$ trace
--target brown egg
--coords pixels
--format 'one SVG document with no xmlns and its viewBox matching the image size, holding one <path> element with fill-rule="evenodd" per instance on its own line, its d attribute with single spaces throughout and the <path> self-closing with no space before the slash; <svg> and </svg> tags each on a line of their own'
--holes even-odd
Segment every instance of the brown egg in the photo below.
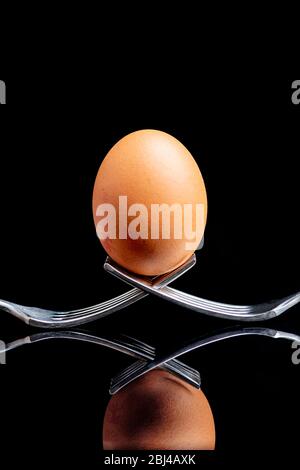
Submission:
<svg viewBox="0 0 300 470">
<path fill-rule="evenodd" d="M 103 445 L 105 450 L 121 450 L 125 449 L 140 450 L 213 450 L 215 446 L 215 431 L 214 420 L 210 406 L 202 391 L 196 389 L 175 376 L 163 370 L 155 370 L 134 381 L 111 398 L 106 410 L 103 429 Z"/>
<path fill-rule="evenodd" d="M 204 182 L 200 171 L 195 161 L 190 153 L 177 139 L 166 133 L 155 130 L 141 130 L 129 134 L 116 143 L 106 156 L 101 165 L 96 178 L 93 196 L 93 210 L 94 220 L 99 236 L 99 223 L 104 217 L 104 213 L 97 210 L 105 204 L 111 204 L 116 210 L 116 238 L 110 236 L 100 241 L 110 257 L 119 264 L 129 270 L 142 275 L 159 275 L 170 271 L 181 265 L 192 255 L 203 236 L 207 213 L 207 200 Z M 148 219 L 143 227 L 147 232 L 147 236 L 134 239 L 126 234 L 126 238 L 120 234 L 120 226 L 124 227 L 124 218 L 120 219 L 119 196 L 126 196 L 126 202 L 128 209 L 134 204 L 142 205 L 147 209 Z M 174 204 L 181 206 L 182 212 L 177 219 L 171 211 L 169 236 L 163 232 L 162 222 L 154 238 L 151 223 L 155 218 L 151 216 L 153 205 L 159 205 L 164 204 L 170 207 Z M 203 206 L 203 215 L 200 229 L 196 231 L 196 211 L 199 206 Z M 186 226 L 184 217 L 185 205 L 190 205 L 191 213 L 186 212 L 186 220 L 194 234 L 194 238 L 184 231 Z M 126 223 L 129 228 L 129 224 L 142 212 L 136 212 L 135 216 L 127 213 Z M 182 230 L 181 235 L 175 232 L 175 220 L 178 227 L 178 219 L 182 224 Z M 187 246 L 192 241 L 192 246 Z M 141 229 L 141 224 L 137 229 Z"/>
</svg>

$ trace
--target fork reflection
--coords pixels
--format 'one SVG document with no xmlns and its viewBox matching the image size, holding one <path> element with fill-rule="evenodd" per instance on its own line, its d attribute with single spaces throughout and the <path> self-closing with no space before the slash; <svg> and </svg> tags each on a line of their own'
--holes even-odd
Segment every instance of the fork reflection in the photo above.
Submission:
<svg viewBox="0 0 300 470">
<path fill-rule="evenodd" d="M 73 330 L 66 331 L 60 330 L 38 333 L 15 340 L 7 344 L 0 342 L 0 355 L 22 346 L 43 341 L 56 339 L 73 340 L 103 346 L 120 352 L 139 359 L 138 364 L 144 363 L 147 360 L 151 360 L 155 358 L 155 348 L 144 342 L 130 336 L 122 335 L 118 337 L 108 336 L 96 336 L 85 332 Z M 177 360 L 172 359 L 165 364 L 161 365 L 162 368 L 178 376 L 196 388 L 200 388 L 200 375 L 198 371 Z M 136 364 L 133 364 L 129 369 L 130 373 L 136 372 Z"/>
<path fill-rule="evenodd" d="M 255 327 L 242 328 L 236 327 L 238 328 L 222 330 L 212 335 L 206 335 L 196 340 L 184 345 L 176 350 L 158 357 L 156 359 L 145 362 L 139 361 L 132 365 L 128 368 L 123 370 L 111 380 L 110 393 L 113 395 L 132 382 L 153 370 L 161 367 L 164 363 L 200 348 L 237 337 L 248 336 L 262 336 L 274 339 L 284 339 L 300 343 L 300 335 L 288 332 L 281 331 L 269 328 Z"/>
</svg>

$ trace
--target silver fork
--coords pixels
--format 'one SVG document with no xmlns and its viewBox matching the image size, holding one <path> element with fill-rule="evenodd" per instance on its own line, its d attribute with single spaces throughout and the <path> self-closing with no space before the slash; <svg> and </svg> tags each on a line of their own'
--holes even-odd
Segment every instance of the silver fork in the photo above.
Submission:
<svg viewBox="0 0 300 470">
<path fill-rule="evenodd" d="M 113 338 L 101 337 L 73 330 L 74 331 L 53 331 L 38 333 L 18 339 L 6 344 L 4 348 L 0 346 L 0 355 L 7 352 L 22 346 L 48 340 L 58 339 L 73 340 L 104 346 L 139 359 L 138 363 L 145 363 L 145 360 L 154 360 L 155 356 L 155 348 L 135 338 L 123 335 L 121 338 Z M 173 359 L 160 367 L 178 376 L 195 387 L 200 389 L 200 375 L 198 371 L 175 359 Z M 132 371 L 136 370 L 132 367 Z"/>
<path fill-rule="evenodd" d="M 164 285 L 159 285 L 151 284 L 148 279 L 130 272 L 118 265 L 111 259 L 107 257 L 104 267 L 106 271 L 129 284 L 146 292 L 184 307 L 206 315 L 226 319 L 240 321 L 264 321 L 278 316 L 300 302 L 300 292 L 286 297 L 282 299 L 255 305 L 234 305 L 215 302 L 192 295 Z"/>
<path fill-rule="evenodd" d="M 69 311 L 54 311 L 20 305 L 4 300 L 0 300 L 0 308 L 29 325 L 36 327 L 49 328 L 61 328 L 72 327 L 94 321 L 109 315 L 138 301 L 147 296 L 148 292 L 135 288 L 127 292 L 114 298 L 90 307 Z M 167 275 L 147 278 L 147 282 L 156 286 L 165 286 L 179 277 L 189 270 L 196 262 L 194 255 L 184 264 Z"/>
<path fill-rule="evenodd" d="M 205 346 L 211 345 L 221 341 L 243 336 L 257 335 L 277 339 L 286 339 L 300 344 L 300 336 L 293 333 L 278 331 L 273 329 L 260 327 L 252 328 L 237 328 L 230 330 L 226 330 L 211 336 L 205 336 L 191 343 L 186 345 L 171 353 L 161 356 L 156 359 L 145 362 L 138 361 L 125 369 L 111 380 L 110 390 L 110 394 L 114 394 L 133 381 L 154 369 L 161 367 L 166 362 L 179 357 L 185 354 Z"/>
</svg>

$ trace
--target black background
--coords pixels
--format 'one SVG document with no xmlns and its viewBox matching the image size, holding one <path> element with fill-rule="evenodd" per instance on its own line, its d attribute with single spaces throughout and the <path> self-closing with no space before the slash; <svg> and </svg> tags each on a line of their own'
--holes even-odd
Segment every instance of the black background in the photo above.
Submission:
<svg viewBox="0 0 300 470">
<path fill-rule="evenodd" d="M 106 153 L 119 138 L 136 129 L 153 128 L 168 132 L 178 138 L 191 152 L 199 164 L 207 186 L 209 211 L 204 248 L 197 256 L 197 265 L 175 284 L 179 288 L 210 299 L 233 303 L 249 304 L 281 297 L 299 291 L 299 139 L 300 109 L 291 102 L 291 79 L 249 78 L 236 75 L 213 79 L 194 77 L 193 81 L 174 83 L 157 75 L 152 81 L 138 74 L 128 82 L 122 81 L 118 70 L 112 78 L 99 75 L 45 76 L 0 77 L 7 82 L 7 104 L 0 112 L 0 221 L 0 297 L 18 303 L 56 309 L 78 308 L 99 302 L 124 291 L 127 287 L 103 271 L 105 254 L 96 236 L 92 218 L 91 201 L 94 180 L 99 166 Z M 17 458 L 27 462 L 42 462 L 39 457 L 72 463 L 83 459 L 87 469 L 102 463 L 102 419 L 109 399 L 108 388 L 110 378 L 131 361 L 127 357 L 95 346 L 63 341 L 52 341 L 26 347 L 7 353 L 7 366 L 1 366 L 1 451 L 7 450 L 12 465 Z M 252 337 L 233 340 L 189 354 L 184 360 L 201 371 L 203 389 L 211 405 L 216 421 L 217 445 L 211 464 L 222 464 L 237 460 L 242 464 L 253 458 L 259 463 L 265 459 L 270 465 L 281 458 L 287 463 L 293 463 L 299 443 L 299 366 L 293 365 L 291 343 Z M 110 317 L 86 326 L 84 330 L 96 334 L 114 331 L 133 335 L 163 349 L 179 346 L 183 342 L 234 324 L 207 318 L 153 298 L 148 298 Z M 1 340 L 6 342 L 36 332 L 1 311 L 0 322 Z M 269 327 L 299 333 L 299 305 L 278 319 L 268 322 Z"/>
</svg>

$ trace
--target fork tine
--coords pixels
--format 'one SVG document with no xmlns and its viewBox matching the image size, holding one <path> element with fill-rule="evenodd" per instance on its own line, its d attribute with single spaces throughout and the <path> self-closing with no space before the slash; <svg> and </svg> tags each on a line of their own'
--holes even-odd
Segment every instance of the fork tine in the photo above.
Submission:
<svg viewBox="0 0 300 470">
<path fill-rule="evenodd" d="M 187 378 L 196 386 L 200 387 L 200 375 L 198 371 L 176 359 L 173 359 L 159 366 L 182 377 Z M 117 386 L 121 383 L 126 382 L 127 377 L 131 376 L 134 372 L 138 370 L 145 365 L 145 361 L 136 361 L 135 363 L 122 370 L 119 374 L 111 379 L 111 386 L 113 387 Z"/>
<path fill-rule="evenodd" d="M 170 360 L 170 361 L 159 366 L 164 369 L 178 376 L 195 387 L 200 388 L 201 384 L 201 380 L 199 372 L 187 366 L 187 367 L 179 361 L 175 360 Z M 110 394 L 114 394 L 119 390 L 127 385 L 127 383 L 132 382 L 131 377 L 139 373 L 144 368 L 146 363 L 142 360 L 143 361 L 137 361 L 133 364 L 125 369 L 118 375 L 111 379 L 110 390 Z"/>
<path fill-rule="evenodd" d="M 63 320 L 66 316 L 69 318 L 75 318 L 81 315 L 96 313 L 112 308 L 116 305 L 121 301 L 125 301 L 129 299 L 138 294 L 138 296 L 141 292 L 140 290 L 135 288 L 122 294 L 118 296 L 98 304 L 89 307 L 76 310 L 59 312 L 53 312 L 53 317 L 58 319 L 62 318 Z"/>
<path fill-rule="evenodd" d="M 104 308 L 101 303 L 93 313 L 87 312 L 82 312 L 77 314 L 73 317 L 69 312 L 64 313 L 63 316 L 57 317 L 55 312 L 48 312 L 48 318 L 40 318 L 40 311 L 34 316 L 30 308 L 27 314 L 29 318 L 28 323 L 34 326 L 49 328 L 60 328 L 68 326 L 69 327 L 75 326 L 97 320 L 111 314 L 144 298 L 147 294 L 137 289 L 138 290 L 131 290 L 129 295 L 124 298 L 124 294 L 114 299 L 109 305 Z"/>
<path fill-rule="evenodd" d="M 117 380 L 117 382 L 122 382 L 126 377 L 131 375 L 135 371 L 139 369 L 141 365 L 143 365 L 146 363 L 142 360 L 138 360 L 136 361 L 127 367 L 123 369 L 120 373 L 116 378 Z M 114 383 L 114 378 L 112 378 L 110 383 Z"/>
<path fill-rule="evenodd" d="M 190 382 L 198 388 L 200 388 L 201 384 L 200 372 L 187 366 L 181 362 L 176 360 L 177 359 L 172 359 L 174 360 L 169 361 L 163 365 L 163 368 L 178 375 L 182 378 L 183 377 L 190 380 Z"/>
<path fill-rule="evenodd" d="M 142 360 L 138 360 L 126 368 L 121 372 L 120 377 L 119 378 L 119 374 L 116 378 L 112 378 L 111 381 L 110 390 L 115 388 L 117 386 L 115 385 L 121 386 L 125 385 L 127 377 L 128 377 L 142 369 L 146 362 Z"/>
<path fill-rule="evenodd" d="M 198 371 L 194 369 L 175 359 L 173 359 L 164 364 L 159 367 L 161 367 L 174 372 L 180 373 L 180 375 L 184 374 L 186 376 L 197 382 L 200 387 L 200 375 Z M 136 361 L 135 363 L 122 370 L 119 374 L 111 379 L 111 384 L 116 385 L 120 383 L 126 377 L 130 376 L 135 368 L 139 368 L 141 361 Z M 146 364 L 142 361 L 144 366 Z"/>
<path fill-rule="evenodd" d="M 148 354 L 154 356 L 155 354 L 156 348 L 142 341 L 137 339 L 130 336 L 124 335 L 124 343 L 127 343 L 128 340 L 130 344 L 131 344 Z"/>
</svg>

